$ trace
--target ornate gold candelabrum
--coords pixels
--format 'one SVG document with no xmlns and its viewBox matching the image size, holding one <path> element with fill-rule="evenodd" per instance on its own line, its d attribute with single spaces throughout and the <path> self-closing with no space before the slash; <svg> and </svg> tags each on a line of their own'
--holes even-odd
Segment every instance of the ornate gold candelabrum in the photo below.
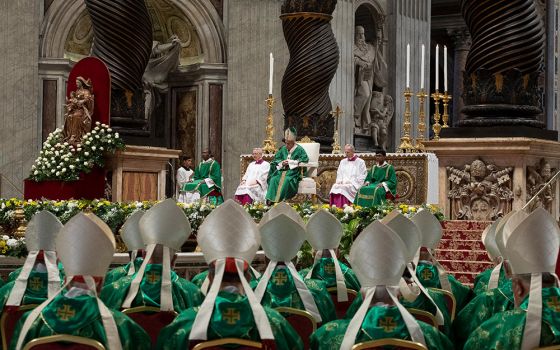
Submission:
<svg viewBox="0 0 560 350">
<path fill-rule="evenodd" d="M 415 148 L 412 144 L 410 135 L 411 125 L 411 110 L 410 106 L 411 98 L 413 95 L 412 91 L 407 87 L 404 92 L 405 102 L 405 107 L 403 127 L 403 135 L 401 138 L 401 142 L 399 147 L 397 151 L 399 153 L 404 153 L 415 152 Z"/>
<path fill-rule="evenodd" d="M 331 112 L 332 117 L 333 116 L 335 124 L 335 129 L 333 137 L 332 152 L 332 154 L 341 154 L 341 148 L 339 142 L 339 118 L 342 114 L 343 112 L 340 107 L 338 104 L 335 110 Z"/>
<path fill-rule="evenodd" d="M 434 140 L 439 140 L 439 135 L 442 128 L 441 124 L 439 123 L 441 118 L 440 111 L 439 112 L 440 105 L 440 101 L 442 94 L 440 94 L 438 90 L 435 90 L 435 91 L 431 96 L 434 101 L 435 110 L 434 115 L 434 124 L 432 128 L 434 132 Z"/>
<path fill-rule="evenodd" d="M 25 218 L 25 214 L 23 208 L 24 207 L 21 207 L 16 209 L 14 213 L 14 217 L 16 220 L 18 224 L 18 226 L 14 232 L 14 236 L 19 238 L 25 236 L 26 229 L 27 223 Z"/>
<path fill-rule="evenodd" d="M 274 132 L 273 111 L 273 107 L 275 100 L 270 93 L 268 97 L 265 101 L 266 101 L 268 111 L 267 116 L 266 134 L 266 138 L 263 143 L 263 153 L 268 154 L 273 154 L 277 152 L 276 144 L 274 140 Z"/>
<path fill-rule="evenodd" d="M 418 97 L 419 103 L 419 115 L 417 131 L 417 138 L 415 143 L 415 147 L 418 152 L 425 152 L 425 147 L 424 145 L 425 137 L 424 137 L 426 129 L 425 116 L 425 101 L 428 96 L 424 89 L 421 89 L 416 96 Z"/>
<path fill-rule="evenodd" d="M 445 91 L 444 93 L 440 95 L 440 97 L 443 103 L 443 110 L 442 121 L 443 123 L 442 128 L 449 128 L 448 124 L 449 118 L 448 109 L 449 103 L 452 98 L 452 95 L 448 94 L 448 91 Z"/>
</svg>

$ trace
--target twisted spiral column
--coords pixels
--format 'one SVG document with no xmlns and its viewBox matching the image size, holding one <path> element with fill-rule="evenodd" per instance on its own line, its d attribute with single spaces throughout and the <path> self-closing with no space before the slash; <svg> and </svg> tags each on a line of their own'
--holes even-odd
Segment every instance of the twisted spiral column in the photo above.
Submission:
<svg viewBox="0 0 560 350">
<path fill-rule="evenodd" d="M 148 63 L 152 47 L 152 26 L 150 17 L 144 0 L 85 0 L 86 7 L 91 18 L 94 34 L 94 40 L 92 55 L 103 60 L 108 67 L 111 74 L 112 88 L 133 91 L 141 89 L 142 85 L 142 76 Z"/>
</svg>

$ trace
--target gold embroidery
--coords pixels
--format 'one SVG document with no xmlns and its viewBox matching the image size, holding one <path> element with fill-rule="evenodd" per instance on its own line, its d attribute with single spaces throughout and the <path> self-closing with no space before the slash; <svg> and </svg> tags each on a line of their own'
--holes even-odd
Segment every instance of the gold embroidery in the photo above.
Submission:
<svg viewBox="0 0 560 350">
<path fill-rule="evenodd" d="M 69 305 L 68 304 L 64 304 L 62 308 L 58 308 L 57 311 L 57 315 L 61 320 L 66 321 L 70 320 L 71 319 L 75 316 L 75 310 Z"/>
<path fill-rule="evenodd" d="M 29 286 L 32 290 L 37 291 L 41 289 L 42 287 L 42 281 L 40 277 L 33 277 L 33 278 L 29 280 Z"/>
<path fill-rule="evenodd" d="M 229 325 L 233 325 L 237 323 L 240 319 L 240 312 L 233 308 L 228 308 L 226 312 L 223 315 L 223 317 Z"/>
<path fill-rule="evenodd" d="M 158 282 L 160 277 L 159 276 L 158 274 L 153 271 L 150 272 L 146 274 L 146 276 L 147 281 L 151 284 L 154 284 Z"/>
<path fill-rule="evenodd" d="M 428 271 L 427 269 L 422 271 L 421 276 L 423 279 L 424 280 L 429 280 L 433 278 L 433 274 L 429 269 Z"/>
<path fill-rule="evenodd" d="M 275 285 L 282 286 L 288 281 L 288 278 L 285 272 L 284 271 L 280 271 L 278 272 L 277 272 L 273 280 Z"/>
<path fill-rule="evenodd" d="M 379 320 L 379 326 L 382 327 L 385 332 L 392 332 L 396 329 L 397 325 L 393 320 L 393 317 L 386 317 L 384 318 Z"/>
<path fill-rule="evenodd" d="M 329 274 L 334 274 L 335 272 L 335 268 L 334 264 L 326 264 L 325 267 L 325 272 L 327 272 Z"/>
<path fill-rule="evenodd" d="M 553 296 L 549 298 L 548 297 L 547 306 L 549 307 L 555 311 L 556 312 L 560 312 L 560 301 L 559 301 L 557 296 Z"/>
</svg>

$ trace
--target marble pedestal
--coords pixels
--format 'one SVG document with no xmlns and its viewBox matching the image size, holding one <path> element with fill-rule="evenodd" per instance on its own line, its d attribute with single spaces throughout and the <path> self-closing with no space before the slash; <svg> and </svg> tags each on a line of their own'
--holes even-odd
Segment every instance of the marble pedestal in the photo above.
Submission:
<svg viewBox="0 0 560 350">
<path fill-rule="evenodd" d="M 425 142 L 426 149 L 436 154 L 439 160 L 439 204 L 447 218 L 454 220 L 474 220 L 478 221 L 493 220 L 513 210 L 521 209 L 526 203 L 560 167 L 560 142 L 522 137 L 490 138 L 450 138 Z M 559 200 L 559 187 L 554 185 L 540 196 L 532 207 L 545 206 L 558 220 Z"/>
</svg>

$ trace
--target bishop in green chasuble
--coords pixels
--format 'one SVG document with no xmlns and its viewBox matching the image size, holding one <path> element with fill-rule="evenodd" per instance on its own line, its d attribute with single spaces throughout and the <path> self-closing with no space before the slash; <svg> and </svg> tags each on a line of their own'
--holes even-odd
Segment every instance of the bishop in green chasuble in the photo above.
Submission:
<svg viewBox="0 0 560 350">
<path fill-rule="evenodd" d="M 370 207 L 384 203 L 387 197 L 388 191 L 392 197 L 396 197 L 397 181 L 395 170 L 393 166 L 385 161 L 385 151 L 376 152 L 376 158 L 377 164 L 374 164 L 371 169 L 367 174 L 365 181 L 365 186 L 361 187 L 358 192 L 355 199 L 354 204 L 364 207 Z"/>
</svg>

